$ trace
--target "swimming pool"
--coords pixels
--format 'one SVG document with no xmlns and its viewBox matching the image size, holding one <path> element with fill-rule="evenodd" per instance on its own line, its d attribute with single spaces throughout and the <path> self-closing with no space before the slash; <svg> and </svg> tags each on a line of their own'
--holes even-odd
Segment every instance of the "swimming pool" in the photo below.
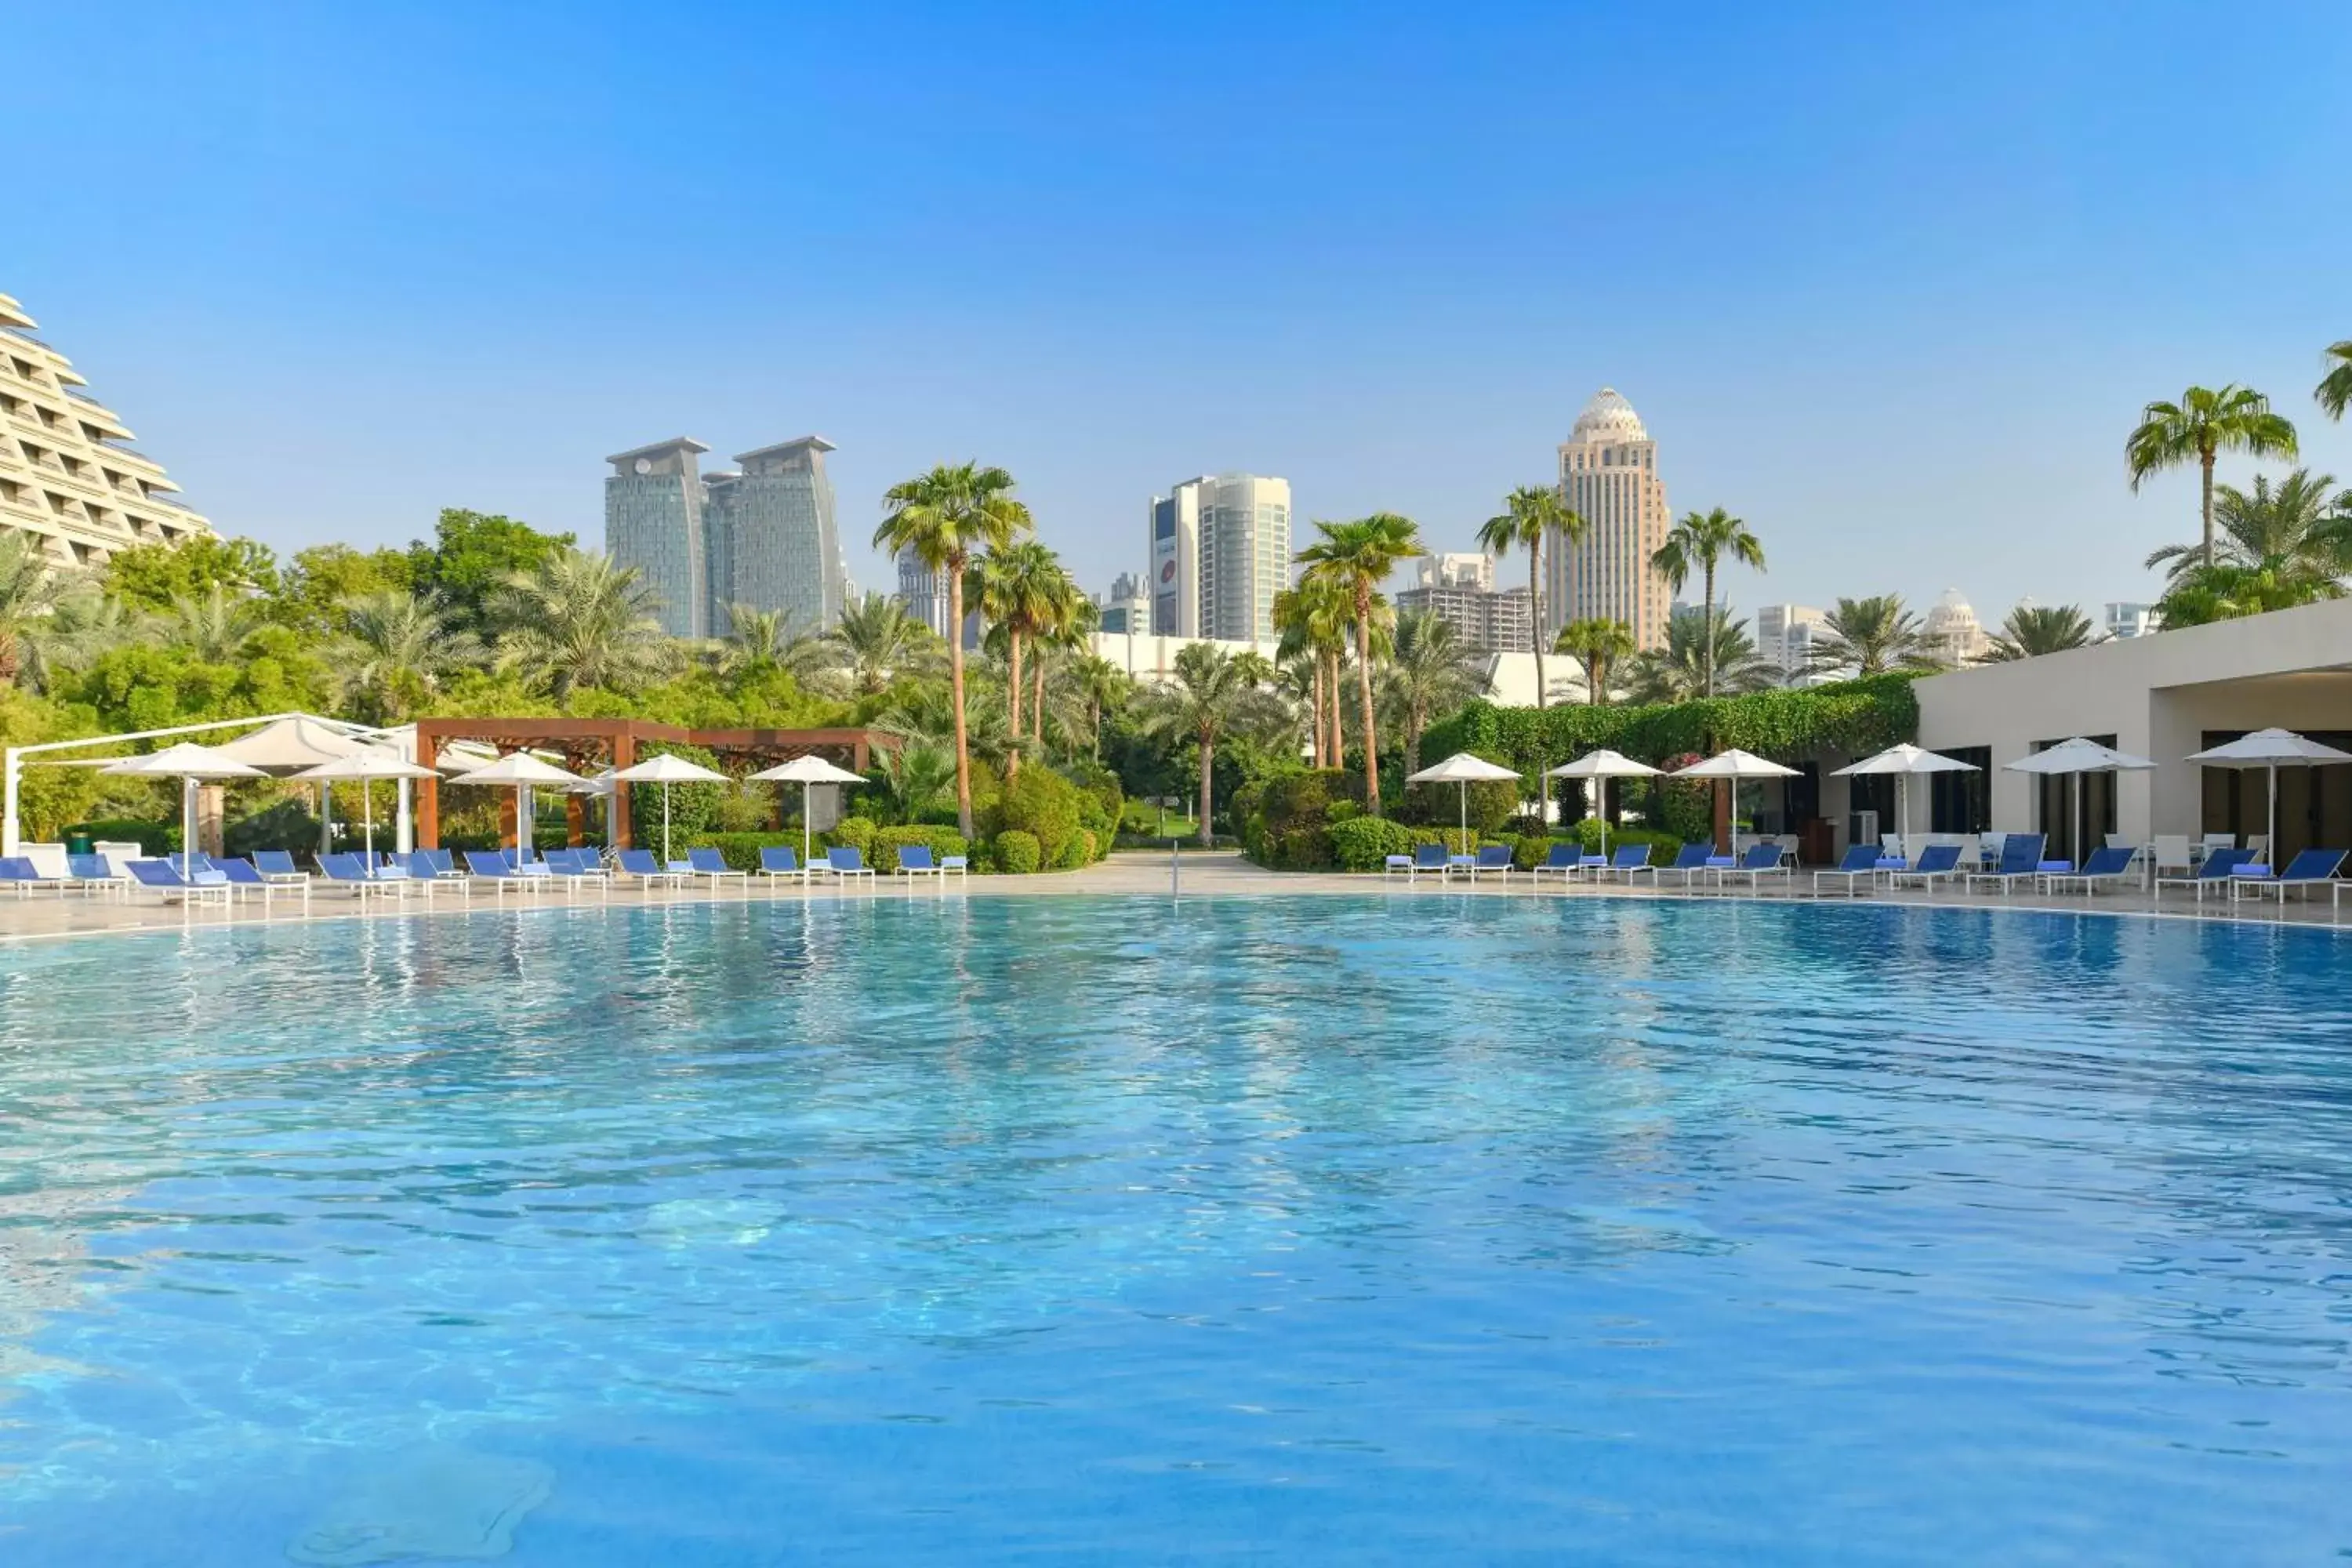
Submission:
<svg viewBox="0 0 2352 1568">
<path fill-rule="evenodd" d="M 2352 1545 L 2352 1033 L 2337 942 L 2319 931 L 1998 912 L 1632 900 L 1331 898 L 1202 900 L 884 898 L 430 917 L 74 942 L 0 952 L 0 1559 L 18 1567 L 352 1562 L 458 1542 L 543 1565 L 908 1562 L 2311 1562 Z"/>
</svg>

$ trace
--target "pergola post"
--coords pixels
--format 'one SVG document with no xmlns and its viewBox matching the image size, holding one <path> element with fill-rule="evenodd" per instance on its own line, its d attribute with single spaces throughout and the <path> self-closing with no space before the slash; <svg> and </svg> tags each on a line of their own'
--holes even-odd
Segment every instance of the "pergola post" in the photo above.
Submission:
<svg viewBox="0 0 2352 1568">
<path fill-rule="evenodd" d="M 610 837 L 614 850 L 633 847 L 631 805 L 631 784 L 615 778 L 611 799 Z M 623 725 L 613 739 L 613 764 L 616 773 L 635 765 L 636 762 L 635 741 L 631 726 Z"/>
<path fill-rule="evenodd" d="M 438 779 L 437 774 L 418 780 L 415 805 L 417 846 L 426 849 L 438 849 Z M 431 732 L 425 723 L 420 722 L 416 730 L 415 750 L 418 765 L 434 770 L 437 764 L 437 736 Z"/>
</svg>

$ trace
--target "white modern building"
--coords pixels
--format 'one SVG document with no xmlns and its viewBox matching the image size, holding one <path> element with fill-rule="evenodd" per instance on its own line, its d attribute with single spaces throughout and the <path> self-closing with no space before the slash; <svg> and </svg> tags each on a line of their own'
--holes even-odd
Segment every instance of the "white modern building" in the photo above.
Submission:
<svg viewBox="0 0 2352 1568">
<path fill-rule="evenodd" d="M 1234 641 L 1272 639 L 1273 595 L 1289 584 L 1291 566 L 1291 494 L 1286 479 L 1243 474 L 1192 478 L 1174 485 L 1168 495 L 1153 498 L 1149 513 L 1150 630 L 1154 635 Z"/>
<path fill-rule="evenodd" d="M 1098 629 L 1106 633 L 1127 634 L 1149 633 L 1150 626 L 1150 605 L 1148 578 L 1122 572 L 1116 577 L 1108 593 L 1095 596 Z"/>
<path fill-rule="evenodd" d="M 179 489 L 155 460 L 130 447 L 133 433 L 110 410 L 81 390 L 88 384 L 65 356 L 34 334 L 37 324 L 11 296 L 0 293 L 0 527 L 34 538 L 52 564 L 100 567 L 117 551 L 142 543 L 172 543 L 213 531 L 208 521 L 173 499 Z"/>
<path fill-rule="evenodd" d="M 1826 635 L 1826 613 L 1819 607 L 1784 604 L 1759 606 L 1754 619 L 1754 638 L 1759 658 L 1780 669 L 1784 685 L 1809 685 L 1820 679 L 1813 674 L 1815 650 L 1819 639 Z"/>
<path fill-rule="evenodd" d="M 1580 618 L 1619 620 L 1632 631 L 1639 649 L 1664 647 L 1670 614 L 1670 589 L 1650 563 L 1670 528 L 1665 489 L 1658 470 L 1656 445 L 1631 405 L 1612 388 L 1604 388 L 1589 402 L 1558 451 L 1560 498 L 1587 524 L 1584 541 L 1571 547 L 1556 532 L 1546 542 L 1547 589 L 1538 636 Z"/>
<path fill-rule="evenodd" d="M 2141 637 L 2160 629 L 2161 619 L 2155 604 L 2137 602 L 2108 602 L 2103 607 L 2103 623 L 2108 637 L 2116 638 Z"/>
<path fill-rule="evenodd" d="M 1474 653 L 1532 653 L 1533 615 L 1530 594 L 1525 585 L 1496 591 L 1495 557 L 1478 552 L 1426 555 L 1416 559 L 1414 585 L 1401 591 L 1396 597 L 1398 610 L 1434 613 L 1451 626 L 1460 645 Z"/>
</svg>

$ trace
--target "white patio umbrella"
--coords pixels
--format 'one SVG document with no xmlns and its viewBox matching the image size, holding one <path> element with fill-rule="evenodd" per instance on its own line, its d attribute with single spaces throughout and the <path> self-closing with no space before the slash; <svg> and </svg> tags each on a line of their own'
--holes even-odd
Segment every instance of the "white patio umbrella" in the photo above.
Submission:
<svg viewBox="0 0 2352 1568">
<path fill-rule="evenodd" d="M 184 742 L 152 753 L 125 758 L 99 770 L 107 774 L 131 776 L 178 777 L 183 782 L 183 866 L 189 864 L 186 858 L 195 850 L 194 785 L 197 780 L 268 776 L 260 769 L 225 754 L 215 749 Z"/>
<path fill-rule="evenodd" d="M 1727 781 L 1728 786 L 1736 789 L 1737 783 L 1745 780 L 1798 776 L 1800 770 L 1780 764 L 1739 749 L 1734 748 L 1675 772 L 1671 776 Z M 1736 823 L 1727 831 L 1736 837 Z M 1736 816 L 1736 811 L 1727 814 L 1727 817 Z M 1736 808 L 1736 795 L 1732 803 Z"/>
<path fill-rule="evenodd" d="M 732 783 L 728 775 L 666 752 L 629 767 L 601 775 L 614 782 L 655 782 L 662 785 L 663 815 L 663 862 L 667 865 L 670 852 L 670 787 L 677 783 Z"/>
<path fill-rule="evenodd" d="M 1636 777 L 1659 775 L 1663 770 L 1630 759 L 1612 750 L 1600 749 L 1572 762 L 1549 771 L 1549 777 L 1599 781 L 1612 777 Z M 1600 853 L 1605 858 L 1608 852 L 1605 799 L 1595 795 L 1595 814 L 1601 824 Z"/>
<path fill-rule="evenodd" d="M 814 754 L 800 757 L 777 766 L 748 775 L 748 780 L 803 783 L 803 867 L 809 865 L 812 831 L 809 819 L 809 805 L 813 785 L 819 783 L 858 784 L 866 782 L 862 775 L 843 769 Z"/>
<path fill-rule="evenodd" d="M 1906 859 L 1916 860 L 1916 854 L 1907 826 L 1909 775 L 1964 771 L 1982 771 L 1975 765 L 1934 752 L 1907 742 L 1897 744 L 1833 773 L 1832 776 L 1899 775 L 1903 781 L 1898 786 L 1898 828 Z"/>
<path fill-rule="evenodd" d="M 373 856 L 372 782 L 376 779 L 408 780 L 436 777 L 435 771 L 409 762 L 387 749 L 365 748 L 293 773 L 294 778 L 328 784 L 355 780 L 362 784 L 363 837 L 370 875 L 375 870 Z"/>
<path fill-rule="evenodd" d="M 511 784 L 517 789 L 517 865 L 527 863 L 534 836 L 526 808 L 527 791 L 534 784 L 549 784 L 569 790 L 586 786 L 590 781 L 542 761 L 526 752 L 516 752 L 483 767 L 469 770 L 449 782 L 461 784 Z"/>
<path fill-rule="evenodd" d="M 2085 810 L 2079 775 L 2091 773 L 2152 770 L 2158 765 L 2154 762 L 2078 736 L 2003 765 L 2004 770 L 2043 775 L 2074 775 L 2076 832 L 2074 836 L 2077 865 L 2088 858 L 2084 840 L 2086 833 Z"/>
<path fill-rule="evenodd" d="M 2271 841 L 2268 852 L 2274 861 L 2281 850 L 2276 818 L 2277 795 L 2277 770 L 2280 765 L 2312 765 L 2352 762 L 2352 754 L 2284 729 L 2273 728 L 2252 732 L 2237 740 L 2193 754 L 2184 760 L 2206 765 L 2238 768 L 2265 766 L 2268 770 L 2268 802 L 2264 827 Z"/>
<path fill-rule="evenodd" d="M 1455 782 L 1460 786 L 1461 828 L 1466 845 L 1466 786 L 1469 782 L 1518 781 L 1520 775 L 1517 771 L 1490 762 L 1465 752 L 1455 753 L 1439 763 L 1409 775 L 1407 784 Z"/>
</svg>

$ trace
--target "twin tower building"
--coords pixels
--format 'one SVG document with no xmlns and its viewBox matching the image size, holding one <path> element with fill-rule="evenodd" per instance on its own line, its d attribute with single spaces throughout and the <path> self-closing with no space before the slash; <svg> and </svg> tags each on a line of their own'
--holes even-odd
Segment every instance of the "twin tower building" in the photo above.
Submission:
<svg viewBox="0 0 2352 1568">
<path fill-rule="evenodd" d="M 612 456 L 613 473 L 605 479 L 605 547 L 616 564 L 636 568 L 658 599 L 657 619 L 673 637 L 723 637 L 730 627 L 730 605 L 784 614 L 803 633 L 826 630 L 840 617 L 847 588 L 832 490 L 824 462 L 834 444 L 814 436 L 737 454 L 735 468 L 703 475 L 698 459 L 709 447 L 682 437 Z"/>
</svg>

